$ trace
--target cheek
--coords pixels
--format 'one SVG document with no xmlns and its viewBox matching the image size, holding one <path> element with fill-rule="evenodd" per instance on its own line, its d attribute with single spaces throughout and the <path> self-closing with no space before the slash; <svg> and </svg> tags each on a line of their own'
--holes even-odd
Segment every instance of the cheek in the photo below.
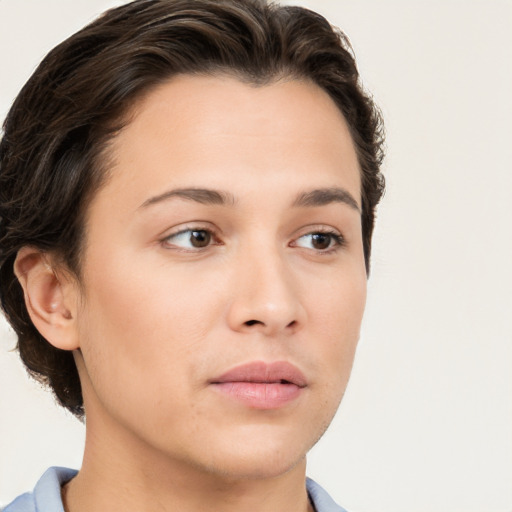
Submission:
<svg viewBox="0 0 512 512">
<path fill-rule="evenodd" d="M 112 380 L 116 386 L 139 384 L 137 389 L 171 387 L 176 381 L 185 382 L 180 376 L 200 374 L 208 354 L 204 342 L 218 332 L 225 314 L 225 297 L 230 293 L 220 285 L 227 281 L 219 278 L 218 269 L 206 266 L 182 265 L 155 256 L 153 251 L 138 254 L 134 252 L 127 257 L 111 257 L 108 262 L 104 262 L 90 254 L 88 261 L 91 271 L 83 270 L 86 289 L 84 313 L 81 317 L 81 343 L 85 361 L 92 378 L 110 385 Z"/>
<path fill-rule="evenodd" d="M 163 392 L 161 388 L 175 386 L 185 372 L 190 372 L 193 362 L 192 353 L 197 353 L 197 346 L 211 327 L 208 318 L 216 318 L 205 305 L 206 292 L 198 292 L 179 274 L 170 276 L 157 268 L 142 264 L 129 267 L 125 265 L 112 266 L 89 276 L 83 310 L 80 316 L 80 335 L 82 352 L 89 376 L 99 395 L 103 392 L 107 400 L 109 395 L 130 396 L 137 402 L 136 397 L 143 398 Z M 198 310 L 202 315 L 198 319 Z M 124 389 L 131 391 L 124 393 Z"/>
<path fill-rule="evenodd" d="M 173 331 L 190 331 L 192 344 L 196 337 L 193 333 L 207 328 L 208 309 L 205 304 L 212 295 L 207 283 L 194 281 L 194 275 L 179 268 L 173 268 L 169 265 L 155 265 L 150 261 L 132 259 L 130 264 L 112 266 L 99 273 L 95 273 L 87 283 L 88 292 L 87 303 L 91 319 L 95 319 L 94 324 L 98 324 L 115 332 L 121 331 L 127 336 L 126 341 L 132 339 L 142 348 L 153 340 L 157 340 L 156 334 L 168 340 Z M 134 339 L 137 335 L 141 337 L 141 344 Z M 201 321 L 197 316 L 201 311 Z"/>
<path fill-rule="evenodd" d="M 365 307 L 367 286 L 366 275 L 362 272 L 344 272 L 339 276 L 333 275 L 329 280 L 324 281 L 322 289 L 310 294 L 309 309 L 312 313 L 311 317 L 317 324 L 314 328 L 324 336 L 333 340 L 344 340 L 350 345 L 349 341 L 358 339 L 362 319 Z"/>
<path fill-rule="evenodd" d="M 360 333 L 360 329 L 366 301 L 366 274 L 355 272 L 342 279 L 332 280 L 322 294 L 317 294 L 311 300 L 310 310 L 316 313 L 310 316 L 311 323 L 310 329 L 316 339 L 320 341 L 317 348 L 317 361 L 322 373 L 325 377 L 324 384 L 334 396 L 334 400 L 340 400 L 349 378 Z"/>
</svg>

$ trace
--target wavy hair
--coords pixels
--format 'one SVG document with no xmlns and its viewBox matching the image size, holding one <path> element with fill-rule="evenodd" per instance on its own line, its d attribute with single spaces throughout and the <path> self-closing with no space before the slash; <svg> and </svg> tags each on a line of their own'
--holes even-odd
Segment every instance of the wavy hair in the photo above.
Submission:
<svg viewBox="0 0 512 512">
<path fill-rule="evenodd" d="M 363 90 L 349 41 L 341 31 L 332 27 L 322 16 L 305 8 L 282 6 L 262 0 L 137 0 L 107 12 L 56 47 L 46 56 L 16 98 L 3 125 L 4 132 L 0 145 L 0 296 L 2 309 L 17 335 L 19 352 L 29 374 L 52 389 L 59 403 L 80 418 L 84 415 L 80 380 L 71 352 L 56 349 L 42 337 L 32 323 L 25 305 L 22 289 L 13 272 L 13 264 L 20 247 L 29 246 L 54 254 L 80 280 L 80 258 L 84 242 L 84 217 L 91 198 L 103 183 L 108 165 L 108 143 L 127 121 L 126 116 L 134 102 L 154 87 L 178 74 L 209 74 L 228 73 L 248 83 L 262 85 L 283 78 L 307 80 L 316 84 L 328 93 L 347 121 L 355 146 L 361 171 L 362 233 L 366 268 L 368 274 L 375 209 L 384 191 L 384 180 L 380 171 L 383 154 L 383 127 L 380 114 L 371 97 Z"/>
</svg>

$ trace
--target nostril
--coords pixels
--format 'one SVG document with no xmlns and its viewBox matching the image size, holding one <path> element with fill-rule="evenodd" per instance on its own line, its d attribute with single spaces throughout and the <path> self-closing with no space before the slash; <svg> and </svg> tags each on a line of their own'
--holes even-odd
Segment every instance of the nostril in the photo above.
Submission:
<svg viewBox="0 0 512 512">
<path fill-rule="evenodd" d="M 262 324 L 262 322 L 257 320 L 250 320 L 245 322 L 245 325 L 250 326 L 257 324 Z"/>
</svg>

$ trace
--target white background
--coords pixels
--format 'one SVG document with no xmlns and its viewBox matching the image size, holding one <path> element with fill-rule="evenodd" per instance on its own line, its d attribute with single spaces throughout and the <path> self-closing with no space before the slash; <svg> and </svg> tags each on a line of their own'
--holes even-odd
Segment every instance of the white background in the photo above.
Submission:
<svg viewBox="0 0 512 512">
<path fill-rule="evenodd" d="M 384 111 L 388 131 L 387 193 L 379 211 L 366 317 L 352 379 L 341 409 L 329 431 L 309 456 L 309 472 L 344 506 L 354 512 L 512 512 L 512 250 L 512 1 L 501 0 L 313 0 L 292 2 L 315 8 L 348 33 L 355 49 L 363 79 Z M 52 398 L 27 379 L 15 353 L 8 352 L 16 343 L 5 323 L 0 321 L 0 506 L 31 487 L 46 467 L 53 465 L 80 466 L 84 427 L 54 404 Z M 122 3 L 102 0 L 0 0 L 0 114 L 3 119 L 13 98 L 46 52 L 109 6 Z"/>
</svg>

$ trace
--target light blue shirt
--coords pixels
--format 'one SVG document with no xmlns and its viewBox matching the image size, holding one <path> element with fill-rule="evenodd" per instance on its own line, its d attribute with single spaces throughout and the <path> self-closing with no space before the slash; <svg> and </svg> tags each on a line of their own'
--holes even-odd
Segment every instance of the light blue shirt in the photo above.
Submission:
<svg viewBox="0 0 512 512">
<path fill-rule="evenodd" d="M 77 471 L 72 469 L 57 467 L 52 467 L 45 472 L 36 485 L 33 492 L 23 494 L 17 498 L 2 511 L 4 512 L 64 512 L 61 496 L 61 486 L 76 475 Z M 336 504 L 324 489 L 315 482 L 308 478 L 306 482 L 308 494 L 317 512 L 347 512 Z"/>
</svg>

